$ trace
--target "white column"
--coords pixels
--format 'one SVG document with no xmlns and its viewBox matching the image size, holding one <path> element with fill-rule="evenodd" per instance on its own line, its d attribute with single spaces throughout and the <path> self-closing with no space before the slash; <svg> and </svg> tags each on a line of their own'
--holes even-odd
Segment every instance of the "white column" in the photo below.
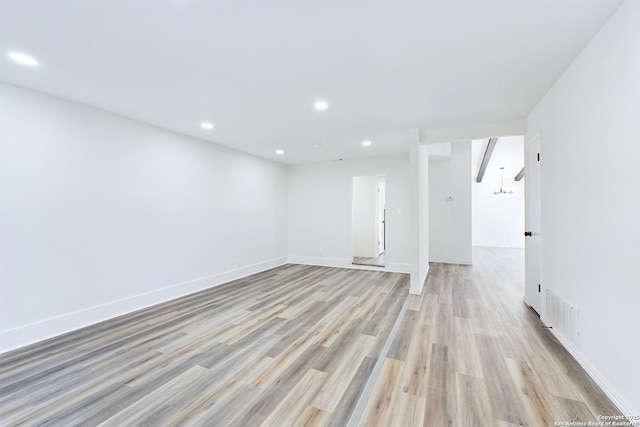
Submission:
<svg viewBox="0 0 640 427">
<path fill-rule="evenodd" d="M 426 146 L 420 142 L 420 130 L 412 127 L 409 131 L 410 170 L 411 210 L 410 214 L 411 228 L 411 275 L 410 294 L 420 295 L 429 269 L 429 233 L 428 210 L 428 152 Z"/>
</svg>

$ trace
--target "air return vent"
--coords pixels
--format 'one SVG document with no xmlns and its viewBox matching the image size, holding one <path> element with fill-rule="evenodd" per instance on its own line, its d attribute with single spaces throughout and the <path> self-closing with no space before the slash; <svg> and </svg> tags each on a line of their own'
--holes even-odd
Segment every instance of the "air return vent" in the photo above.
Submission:
<svg viewBox="0 0 640 427">
<path fill-rule="evenodd" d="M 546 291 L 546 319 L 556 331 L 560 335 L 575 348 L 578 344 L 579 336 L 579 312 L 577 308 L 571 305 L 559 297 L 548 288 Z"/>
</svg>

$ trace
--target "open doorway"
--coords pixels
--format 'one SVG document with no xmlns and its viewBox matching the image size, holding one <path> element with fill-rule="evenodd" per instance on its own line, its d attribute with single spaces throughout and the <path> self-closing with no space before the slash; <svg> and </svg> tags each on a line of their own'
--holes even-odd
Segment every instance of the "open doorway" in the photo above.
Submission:
<svg viewBox="0 0 640 427">
<path fill-rule="evenodd" d="M 472 141 L 472 246 L 512 249 L 518 249 L 524 257 L 524 221 L 525 215 L 524 136 L 508 136 L 504 137 L 476 140 Z"/>
<path fill-rule="evenodd" d="M 385 176 L 353 176 L 352 220 L 352 264 L 380 267 L 386 266 L 386 239 Z"/>
<path fill-rule="evenodd" d="M 524 136 L 506 136 L 472 141 L 472 244 L 475 257 L 481 258 L 489 256 L 501 268 L 500 277 L 510 277 L 510 288 L 515 294 L 524 295 L 526 291 L 525 282 L 524 244 L 525 210 L 525 180 L 529 180 L 528 173 L 525 175 Z"/>
</svg>

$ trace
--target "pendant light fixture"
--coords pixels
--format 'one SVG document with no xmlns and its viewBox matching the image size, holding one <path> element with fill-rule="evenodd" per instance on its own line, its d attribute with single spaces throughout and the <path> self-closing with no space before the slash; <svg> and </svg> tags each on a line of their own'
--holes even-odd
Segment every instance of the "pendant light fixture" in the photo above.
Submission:
<svg viewBox="0 0 640 427">
<path fill-rule="evenodd" d="M 500 167 L 501 173 L 501 178 L 500 185 L 499 189 L 494 191 L 494 195 L 503 194 L 511 194 L 514 192 L 510 189 L 508 189 L 503 186 L 503 179 L 504 167 Z"/>
</svg>

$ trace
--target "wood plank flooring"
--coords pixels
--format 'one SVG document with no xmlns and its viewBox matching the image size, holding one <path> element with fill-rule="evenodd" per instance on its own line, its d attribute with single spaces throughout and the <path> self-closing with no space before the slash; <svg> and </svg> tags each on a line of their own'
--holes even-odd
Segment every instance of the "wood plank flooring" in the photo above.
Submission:
<svg viewBox="0 0 640 427">
<path fill-rule="evenodd" d="M 296 265 L 287 265 L 92 326 L 0 356 L 0 425 L 81 425 L 126 426 L 132 425 L 281 426 L 344 426 L 354 422 L 362 426 L 463 426 L 554 425 L 554 421 L 595 421 L 597 416 L 618 414 L 614 406 L 523 303 L 523 263 L 521 250 L 479 249 L 474 251 L 474 267 L 434 264 L 422 296 L 408 296 L 408 276 L 400 274 Z M 390 336 L 398 317 L 397 334 Z M 389 351 L 381 354 L 390 339 Z"/>
<path fill-rule="evenodd" d="M 288 265 L 143 310 L 0 356 L 0 425 L 97 425 L 112 426 L 135 425 L 281 426 L 296 425 L 346 425 L 406 299 L 410 280 L 404 274 L 294 265 Z"/>
<path fill-rule="evenodd" d="M 619 411 L 544 326 L 535 312 L 523 303 L 523 253 L 519 250 L 488 248 L 474 248 L 474 266 L 435 264 L 431 266 L 430 277 L 421 296 L 411 296 L 403 321 L 401 333 L 396 335 L 359 422 L 359 426 L 551 426 L 560 421 L 597 421 L 597 415 L 619 415 Z"/>
</svg>

